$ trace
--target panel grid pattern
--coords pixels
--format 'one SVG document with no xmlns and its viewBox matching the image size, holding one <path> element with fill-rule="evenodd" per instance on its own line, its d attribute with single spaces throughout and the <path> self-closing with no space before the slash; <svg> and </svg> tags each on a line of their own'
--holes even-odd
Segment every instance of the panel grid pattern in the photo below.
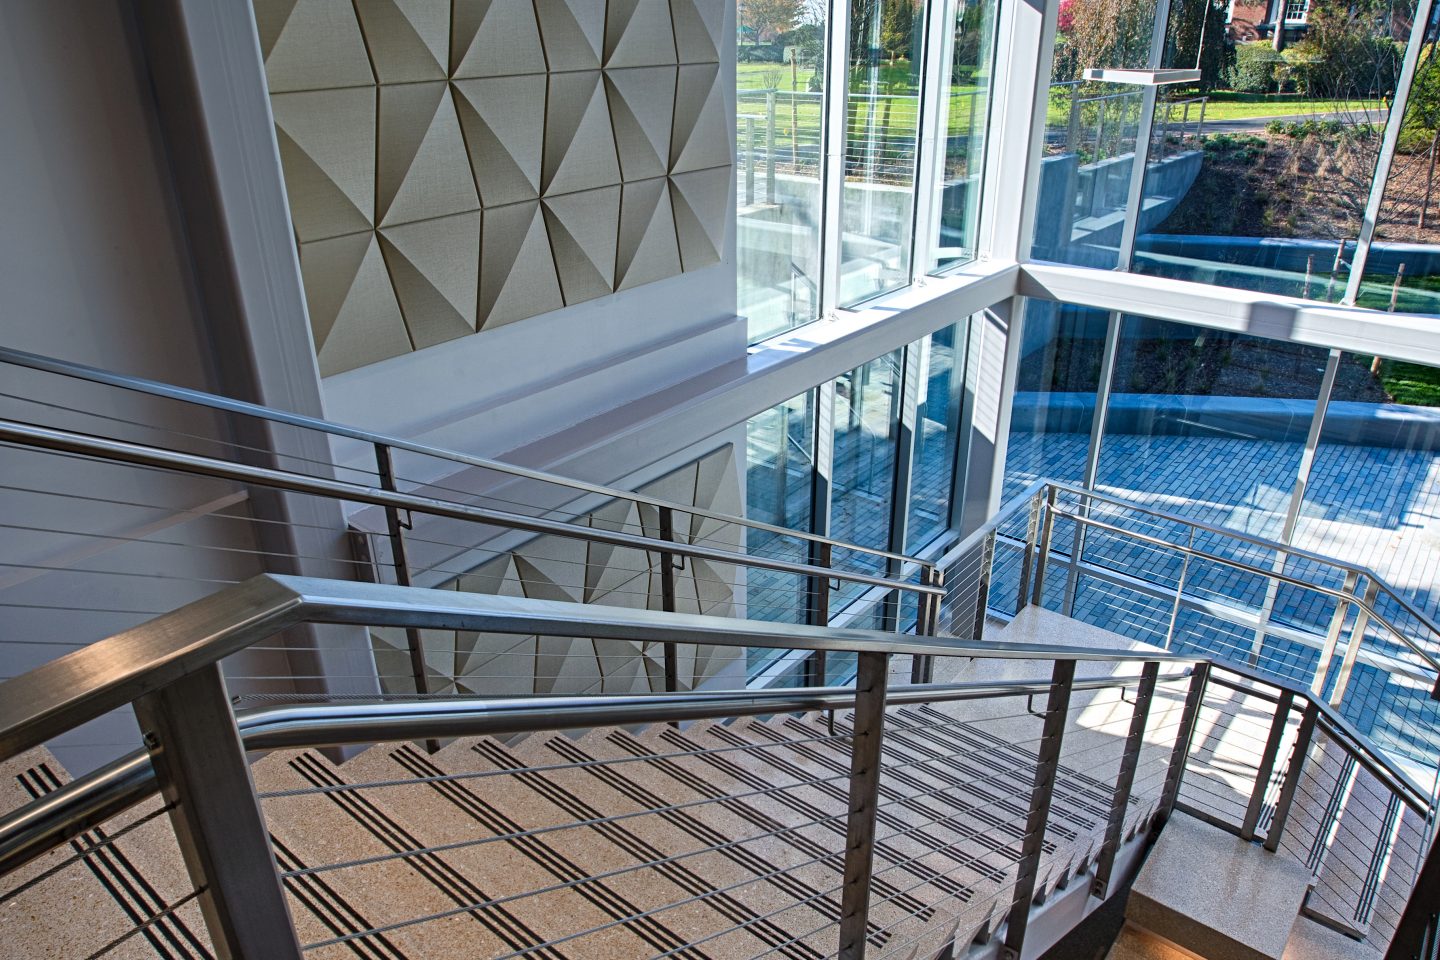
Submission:
<svg viewBox="0 0 1440 960">
<path fill-rule="evenodd" d="M 734 146 L 719 56 L 726 11 L 717 0 L 254 0 L 256 20 L 321 374 L 327 376 L 720 262 L 724 249 Z"/>
</svg>

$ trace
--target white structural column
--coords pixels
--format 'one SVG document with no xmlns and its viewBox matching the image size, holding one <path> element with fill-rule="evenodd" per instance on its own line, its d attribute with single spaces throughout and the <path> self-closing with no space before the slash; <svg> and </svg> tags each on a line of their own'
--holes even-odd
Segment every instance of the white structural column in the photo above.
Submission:
<svg viewBox="0 0 1440 960">
<path fill-rule="evenodd" d="M 1352 262 L 1342 303 L 1353 306 L 1358 296 L 1398 141 L 1407 108 L 1420 53 L 1425 41 L 1433 14 L 1434 0 L 1418 0 L 1411 33 L 1405 52 L 1394 98 L 1391 105 L 1362 221 L 1355 255 Z"/>
<path fill-rule="evenodd" d="M 995 66 L 982 191 L 978 245 L 980 257 L 1004 261 L 1028 259 L 1034 230 L 1035 210 L 1039 190 L 1048 97 L 1059 4 L 1057 0 L 1021 0 L 999 4 Z"/>
<path fill-rule="evenodd" d="M 850 22 L 850 3 L 846 0 L 838 0 L 829 5 L 823 102 L 822 142 L 823 146 L 821 231 L 820 317 L 831 316 L 839 306 L 840 278 L 842 263 L 845 168 L 849 64 L 847 40 Z"/>
<path fill-rule="evenodd" d="M 912 283 L 921 283 L 933 267 L 938 251 L 938 233 L 948 134 L 948 98 L 953 60 L 954 14 L 956 0 L 931 0 L 926 9 L 923 61 L 919 101 L 912 254 L 910 266 Z"/>
</svg>

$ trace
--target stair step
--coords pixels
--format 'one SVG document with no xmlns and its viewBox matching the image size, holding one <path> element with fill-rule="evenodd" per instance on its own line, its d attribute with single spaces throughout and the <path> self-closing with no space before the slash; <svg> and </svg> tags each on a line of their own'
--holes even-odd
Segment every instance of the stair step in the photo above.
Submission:
<svg viewBox="0 0 1440 960">
<path fill-rule="evenodd" d="M 1227 960 L 1281 960 L 1311 879 L 1308 870 L 1288 857 L 1278 855 L 1186 815 L 1173 814 L 1133 884 L 1126 907 L 1126 920 L 1203 957 L 1215 957 Z"/>
<path fill-rule="evenodd" d="M 182 958 L 209 957 L 209 939 L 196 901 L 185 899 L 194 892 L 168 818 L 157 796 L 0 879 L 0 954 L 13 957 L 86 957 L 120 940 L 105 956 L 119 958 L 151 958 L 160 955 Z M 71 779 L 47 749 L 37 748 L 0 763 L 0 810 L 11 811 L 62 786 Z"/>
</svg>

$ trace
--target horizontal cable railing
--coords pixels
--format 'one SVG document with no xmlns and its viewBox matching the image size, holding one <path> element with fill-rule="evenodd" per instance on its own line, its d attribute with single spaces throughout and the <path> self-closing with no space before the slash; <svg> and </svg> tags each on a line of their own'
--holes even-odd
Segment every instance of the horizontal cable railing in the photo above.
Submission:
<svg viewBox="0 0 1440 960">
<path fill-rule="evenodd" d="M 987 616 L 1011 617 L 1033 604 L 1163 649 L 1194 653 L 1309 689 L 1430 785 L 1440 758 L 1440 708 L 1435 699 L 1440 668 L 1440 628 L 1408 598 L 1366 567 L 1066 484 L 1040 480 L 1009 502 L 989 524 L 949 550 L 939 562 L 946 589 L 939 621 L 943 634 L 979 639 Z"/>
<path fill-rule="evenodd" d="M 14 549 L 0 559 L 0 603 L 21 630 L 29 664 L 107 634 L 129 619 L 136 623 L 262 571 L 315 571 L 327 576 L 470 591 L 509 591 L 596 603 L 826 624 L 841 606 L 882 602 L 885 626 L 901 630 L 929 617 L 900 618 L 901 608 L 926 613 L 927 596 L 938 596 L 932 564 L 748 520 L 706 508 L 577 482 L 196 392 L 1 349 L 0 360 L 42 381 L 6 398 L 2 443 L 27 453 L 13 481 L 0 488 L 8 503 L 4 525 Z M 495 650 L 490 664 L 467 663 L 466 638 L 409 630 L 374 632 L 378 663 L 344 671 L 291 659 L 279 676 L 269 664 L 231 675 L 249 697 L 345 695 L 377 680 L 384 694 L 514 693 L 518 653 Z M 313 457 L 240 444 L 222 425 L 188 422 L 183 430 L 124 415 L 113 393 L 176 400 L 188 417 L 198 411 L 240 416 L 299 431 Z M 453 479 L 425 479 L 437 463 L 506 480 L 536 481 L 521 501 Z M 373 513 L 380 529 L 352 529 L 349 543 L 318 518 L 326 501 L 337 502 L 351 519 Z M 99 390 L 62 406 L 35 399 L 54 375 L 77 379 Z M 698 678 L 668 650 L 648 684 L 670 690 L 693 686 Z M 375 468 L 352 467 L 330 456 L 330 441 L 360 441 L 374 447 Z M 549 692 L 564 658 L 532 663 L 532 692 Z M 76 471 L 58 457 L 100 461 L 101 467 Z M 45 617 L 66 621 L 64 631 L 35 629 Z M 276 494 L 298 498 L 299 507 L 276 508 Z M 431 465 L 402 464 L 400 454 L 423 456 Z M 284 654 L 287 641 L 256 653 Z M 810 672 L 825 675 L 823 654 Z"/>
<path fill-rule="evenodd" d="M 972 941 L 1023 951 L 1032 909 L 1073 889 L 1106 897 L 1142 842 L 1177 808 L 1299 858 L 1321 845 L 1309 915 L 1383 945 L 1423 852 L 1429 796 L 1309 691 L 1185 653 L 918 637 L 307 578 L 263 576 L 224 591 L 0 684 L 0 760 L 11 760 L 121 705 L 134 704 L 145 751 L 42 796 L 0 819 L 0 902 L 32 893 L 137 831 L 174 824 L 173 882 L 147 912 L 95 929 L 97 957 L 153 929 L 191 937 L 227 956 L 283 958 L 354 944 L 379 957 L 465 937 L 470 956 L 580 956 L 606 948 L 637 956 L 843 957 L 960 955 Z M 222 679 L 222 661 L 303 623 L 465 630 L 489 637 L 539 634 L 718 649 L 756 646 L 855 655 L 855 687 L 531 698 L 326 703 L 235 712 Z M 957 682 L 889 686 L 892 658 L 946 658 L 973 671 Z M 371 748 L 339 767 L 310 748 L 345 744 Z M 80 843 L 67 862 L 36 859 L 68 842 Z M 433 755 L 413 743 L 454 737 L 458 742 Z M 245 751 L 269 752 L 250 772 Z"/>
</svg>

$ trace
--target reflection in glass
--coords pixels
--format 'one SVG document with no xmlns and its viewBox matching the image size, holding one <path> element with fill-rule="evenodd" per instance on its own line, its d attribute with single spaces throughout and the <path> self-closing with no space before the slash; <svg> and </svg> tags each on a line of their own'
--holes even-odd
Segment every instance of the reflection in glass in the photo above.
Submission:
<svg viewBox="0 0 1440 960">
<path fill-rule="evenodd" d="M 1105 268 L 1115 268 L 1140 120 L 1142 90 L 1137 86 L 1083 80 L 1086 68 L 1136 68 L 1148 66 L 1155 11 L 1155 0 L 1071 0 L 1061 6 L 1054 57 L 1032 255 L 1037 259 Z"/>
<path fill-rule="evenodd" d="M 824 55 L 827 4 L 740 4 L 737 52 L 737 267 L 739 312 L 748 317 L 751 343 L 817 318 L 819 309 L 820 235 Z"/>
<path fill-rule="evenodd" d="M 833 470 L 831 508 L 831 535 L 835 539 L 884 551 L 889 548 L 890 520 L 894 488 L 895 438 L 901 377 L 901 354 L 898 350 L 837 378 L 835 385 Z M 872 555 L 836 550 L 834 565 L 877 575 L 884 573 L 885 561 Z M 832 605 L 834 610 L 863 591 L 862 585 L 844 585 Z"/>
<path fill-rule="evenodd" d="M 1325 367 L 1327 353 L 1321 349 L 1128 315 L 1123 320 L 1099 462 L 1098 485 L 1103 491 L 1142 502 L 1161 504 L 1169 511 L 1273 539 L 1280 537 Z"/>
<path fill-rule="evenodd" d="M 1440 191 L 1435 190 L 1437 155 L 1440 151 L 1440 61 L 1437 57 L 1437 25 L 1432 23 L 1422 47 L 1377 221 L 1357 304 L 1383 310 L 1422 313 L 1440 313 L 1440 208 Z"/>
<path fill-rule="evenodd" d="M 1029 299 L 1026 303 L 1025 323 L 1007 451 L 1002 501 L 1007 502 L 1038 479 L 1052 479 L 1079 484 L 1083 479 L 1109 313 L 1098 310 Z"/>
<path fill-rule="evenodd" d="M 841 200 L 842 240 L 839 286 L 841 305 L 851 305 L 909 282 L 919 110 L 920 66 L 922 61 L 925 6 L 923 0 L 851 0 L 851 16 L 843 188 Z"/>
<path fill-rule="evenodd" d="M 1372 569 L 1432 619 L 1440 615 L 1440 592 L 1436 588 L 1440 554 L 1436 517 L 1440 515 L 1440 370 L 1427 366 L 1343 353 L 1331 404 L 1328 408 L 1294 539 L 1295 545 Z M 1429 691 L 1387 671 L 1357 668 L 1346 693 L 1341 713 L 1380 745 L 1408 756 L 1435 756 L 1437 727 Z M 1423 638 L 1432 657 L 1437 651 L 1429 633 L 1410 612 L 1382 595 L 1378 612 L 1411 637 Z M 1366 634 L 1365 648 L 1402 656 L 1394 638 L 1373 623 Z"/>
<path fill-rule="evenodd" d="M 813 392 L 808 392 L 751 418 L 747 424 L 746 516 L 752 520 L 802 531 L 811 529 L 811 489 L 813 474 Z M 805 623 L 808 579 L 791 574 L 751 568 L 747 569 L 746 606 L 747 618 L 774 622 Z M 803 563 L 810 562 L 803 541 L 767 531 L 746 527 L 745 551 L 750 555 Z M 780 652 L 751 647 L 749 667 L 752 677 Z"/>
<path fill-rule="evenodd" d="M 986 135 L 995 40 L 994 28 L 997 0 L 958 0 L 944 60 L 945 76 L 938 81 L 947 89 L 943 98 L 943 153 L 936 225 L 936 257 L 931 267 L 938 270 L 975 258 L 975 232 L 978 221 L 981 175 Z"/>
<path fill-rule="evenodd" d="M 1206 75 L 1196 88 L 1168 92 L 1175 102 L 1157 109 L 1154 151 L 1147 173 L 1134 268 L 1137 272 L 1333 302 L 1343 296 L 1412 17 L 1413 0 L 1313 0 L 1305 24 L 1287 29 L 1278 46 L 1274 39 L 1253 39 L 1235 44 L 1230 65 Z M 1216 120 L 1229 124 L 1223 132 L 1212 132 Z M 1206 37 L 1223 36 L 1211 27 Z"/>
<path fill-rule="evenodd" d="M 923 377 L 918 396 L 906 538 L 908 553 L 914 554 L 947 528 L 952 486 L 955 474 L 959 411 L 963 384 L 963 326 L 957 325 L 942 329 L 913 348 L 922 350 Z"/>
</svg>

